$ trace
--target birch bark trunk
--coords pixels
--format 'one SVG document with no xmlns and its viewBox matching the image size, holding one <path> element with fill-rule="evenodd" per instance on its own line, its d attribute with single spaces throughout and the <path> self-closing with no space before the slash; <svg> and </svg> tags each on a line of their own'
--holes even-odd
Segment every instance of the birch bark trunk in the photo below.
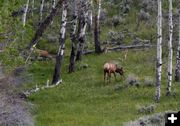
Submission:
<svg viewBox="0 0 180 126">
<path fill-rule="evenodd" d="M 60 38 L 59 40 L 60 44 L 56 58 L 56 63 L 53 77 L 52 84 L 56 84 L 60 81 L 59 78 L 61 78 L 61 72 L 62 62 L 64 54 L 65 46 L 65 38 L 66 32 L 67 16 L 67 3 L 65 0 L 63 3 L 62 19 L 62 21 L 60 33 Z"/>
<path fill-rule="evenodd" d="M 85 42 L 85 38 L 87 23 L 87 18 L 88 12 L 85 12 L 83 18 L 82 19 L 81 26 L 82 24 L 81 29 L 78 39 L 79 43 L 78 44 L 78 48 L 76 57 L 76 61 L 77 61 L 82 59 L 82 55 L 84 47 Z"/>
<path fill-rule="evenodd" d="M 160 0 L 156 1 L 158 2 L 158 20 L 157 25 L 158 29 L 157 27 L 158 34 L 157 39 L 158 37 L 157 42 L 157 62 L 156 66 L 157 64 L 156 69 L 156 93 L 155 100 L 158 102 L 160 100 L 161 90 L 161 82 L 162 76 L 161 78 L 162 74 L 162 1 Z"/>
<path fill-rule="evenodd" d="M 101 0 L 96 1 L 96 4 L 98 4 L 98 13 L 94 12 L 96 13 L 94 19 L 94 24 L 95 22 L 94 27 L 94 35 L 95 49 L 95 53 L 101 53 L 102 51 L 100 45 L 100 19 L 101 5 Z"/>
<path fill-rule="evenodd" d="M 56 2 L 56 0 L 52 0 L 52 10 L 51 11 L 55 8 Z M 53 22 L 53 20 L 51 23 L 52 26 Z"/>
<path fill-rule="evenodd" d="M 175 76 L 175 80 L 176 82 L 180 82 L 180 9 L 179 11 L 179 37 L 178 48 L 176 58 L 176 63 Z"/>
<path fill-rule="evenodd" d="M 169 56 L 168 63 L 168 76 L 167 74 L 168 78 L 167 90 L 166 95 L 170 95 L 171 91 L 172 79 L 172 65 L 173 53 L 172 42 L 173 28 L 173 24 L 172 15 L 173 17 L 172 12 L 173 9 L 172 4 L 172 0 L 169 0 L 169 40 L 168 44 L 169 50 L 169 54 L 168 58 Z"/>
<path fill-rule="evenodd" d="M 71 35 L 71 49 L 70 60 L 69 69 L 69 73 L 71 73 L 75 71 L 75 63 L 76 49 L 77 44 L 76 40 L 77 42 L 76 37 L 77 23 L 77 19 L 78 15 L 77 17 L 78 13 L 77 15 L 77 9 L 76 0 L 74 0 L 73 3 L 73 9 L 74 13 L 73 11 L 73 17 L 72 21 L 73 23 Z"/>
<path fill-rule="evenodd" d="M 43 17 L 43 12 L 44 4 L 44 0 L 41 0 L 40 13 L 40 17 L 39 21 L 41 24 Z"/>
<path fill-rule="evenodd" d="M 34 14 L 34 0 L 32 0 L 32 17 Z"/>
<path fill-rule="evenodd" d="M 26 21 L 27 13 L 29 5 L 29 0 L 27 0 L 26 6 L 25 6 L 23 15 L 22 19 L 23 23 L 23 28 L 26 24 Z"/>
</svg>

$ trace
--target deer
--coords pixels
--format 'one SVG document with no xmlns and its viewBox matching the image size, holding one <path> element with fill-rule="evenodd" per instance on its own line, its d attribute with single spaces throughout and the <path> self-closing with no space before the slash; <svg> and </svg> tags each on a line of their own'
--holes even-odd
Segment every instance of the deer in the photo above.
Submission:
<svg viewBox="0 0 180 126">
<path fill-rule="evenodd" d="M 118 73 L 122 76 L 123 76 L 124 79 L 124 72 L 123 67 L 118 67 L 117 64 L 111 63 L 105 63 L 103 69 L 104 67 L 104 83 L 107 77 L 107 82 L 109 79 L 109 84 L 111 80 L 111 73 L 113 73 L 116 81 L 116 73 Z"/>
</svg>

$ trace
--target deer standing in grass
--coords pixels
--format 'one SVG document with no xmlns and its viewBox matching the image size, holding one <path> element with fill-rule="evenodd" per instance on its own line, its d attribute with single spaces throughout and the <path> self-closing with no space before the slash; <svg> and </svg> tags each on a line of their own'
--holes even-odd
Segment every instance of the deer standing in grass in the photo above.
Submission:
<svg viewBox="0 0 180 126">
<path fill-rule="evenodd" d="M 118 73 L 124 77 L 124 72 L 123 67 L 118 67 L 117 64 L 111 63 L 105 63 L 104 66 L 104 83 L 107 78 L 107 80 L 110 84 L 111 78 L 111 73 L 113 73 L 116 81 L 116 73 Z"/>
</svg>

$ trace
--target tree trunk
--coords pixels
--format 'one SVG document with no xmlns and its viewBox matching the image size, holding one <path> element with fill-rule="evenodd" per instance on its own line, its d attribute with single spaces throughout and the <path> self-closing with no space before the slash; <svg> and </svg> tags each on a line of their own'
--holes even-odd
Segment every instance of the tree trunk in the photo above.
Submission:
<svg viewBox="0 0 180 126">
<path fill-rule="evenodd" d="M 52 7 L 51 11 L 55 8 L 56 2 L 56 0 L 52 0 Z M 52 26 L 53 22 L 53 20 L 51 23 Z"/>
<path fill-rule="evenodd" d="M 44 5 L 44 0 L 41 0 L 40 13 L 39 25 L 41 23 L 43 18 L 42 19 L 43 15 L 43 11 Z"/>
<path fill-rule="evenodd" d="M 100 41 L 100 19 L 101 5 L 101 0 L 99 0 L 98 3 L 98 14 L 95 14 L 94 21 L 95 25 L 94 23 L 94 34 L 95 48 L 95 53 L 101 53 L 102 51 L 101 52 Z"/>
<path fill-rule="evenodd" d="M 74 13 L 73 14 L 73 20 L 72 18 L 73 23 L 71 37 L 71 49 L 70 60 L 69 69 L 69 73 L 71 73 L 75 71 L 75 63 L 76 49 L 76 45 L 77 47 L 76 42 L 76 37 L 77 23 L 77 6 L 76 8 L 77 4 L 76 6 L 76 0 L 74 0 L 73 5 L 73 9 Z"/>
<path fill-rule="evenodd" d="M 162 4 L 161 0 L 158 0 L 158 20 L 157 24 L 158 30 L 158 34 L 157 39 L 158 37 L 157 42 L 157 62 L 156 66 L 157 64 L 156 69 L 156 93 L 155 100 L 158 102 L 160 100 L 161 88 L 161 81 L 162 77 L 161 79 L 162 73 Z"/>
<path fill-rule="evenodd" d="M 31 11 L 33 17 L 34 14 L 33 12 L 34 10 L 34 0 L 32 0 L 32 13 Z"/>
<path fill-rule="evenodd" d="M 29 0 L 27 0 L 26 6 L 25 6 L 23 15 L 22 19 L 23 23 L 23 28 L 25 26 L 26 22 L 27 13 L 29 4 Z"/>
<path fill-rule="evenodd" d="M 43 33 L 50 24 L 53 19 L 57 13 L 57 10 L 60 9 L 61 5 L 64 0 L 59 0 L 58 3 L 57 3 L 55 8 L 53 9 L 52 10 L 48 17 L 41 23 L 35 34 L 30 43 L 28 48 L 31 49 L 31 48 L 36 46 L 40 37 L 41 37 Z"/>
<path fill-rule="evenodd" d="M 168 67 L 168 79 L 167 90 L 166 95 L 170 95 L 171 91 L 172 79 L 172 63 L 173 55 L 172 40 L 173 28 L 173 26 L 172 15 L 173 17 L 172 12 L 172 8 L 173 10 L 172 5 L 172 0 L 169 0 L 169 43 L 168 41 L 169 52 Z"/>
<path fill-rule="evenodd" d="M 59 40 L 60 44 L 58 52 L 56 58 L 56 63 L 53 77 L 52 84 L 55 84 L 59 82 L 59 78 L 61 78 L 61 74 L 62 62 L 64 54 L 65 46 L 65 38 L 66 32 L 67 16 L 67 3 L 65 0 L 63 3 L 62 19 L 62 23 L 60 33 L 60 38 Z"/>
<path fill-rule="evenodd" d="M 81 29 L 78 40 L 78 48 L 76 57 L 76 61 L 78 61 L 82 59 L 82 57 L 85 41 L 85 36 L 87 24 L 87 14 L 89 13 L 85 12 L 81 23 L 82 27 L 81 25 Z"/>
<path fill-rule="evenodd" d="M 175 76 L 175 80 L 176 82 L 180 82 L 180 10 L 179 12 L 179 40 L 177 54 L 176 59 L 176 63 Z"/>
</svg>

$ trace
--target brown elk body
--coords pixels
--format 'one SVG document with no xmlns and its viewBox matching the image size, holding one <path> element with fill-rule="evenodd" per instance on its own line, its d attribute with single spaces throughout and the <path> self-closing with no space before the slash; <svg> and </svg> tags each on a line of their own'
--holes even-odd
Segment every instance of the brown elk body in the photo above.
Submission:
<svg viewBox="0 0 180 126">
<path fill-rule="evenodd" d="M 50 55 L 48 51 L 44 50 L 36 49 L 37 54 L 38 52 L 38 57 L 48 58 L 49 59 L 53 59 L 53 56 L 51 54 Z"/>
<path fill-rule="evenodd" d="M 109 83 L 111 78 L 111 73 L 113 73 L 116 80 L 116 73 L 118 73 L 123 76 L 124 76 L 124 72 L 122 67 L 118 67 L 117 64 L 111 63 L 105 63 L 104 66 L 104 83 L 107 78 L 107 82 L 109 79 Z"/>
</svg>

